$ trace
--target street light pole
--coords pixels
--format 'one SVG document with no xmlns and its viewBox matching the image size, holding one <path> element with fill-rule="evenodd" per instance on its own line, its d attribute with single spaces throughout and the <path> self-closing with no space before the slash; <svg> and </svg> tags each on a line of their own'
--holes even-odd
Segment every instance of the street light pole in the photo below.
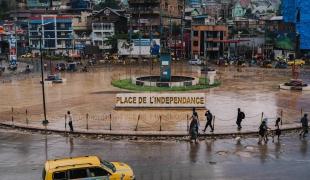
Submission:
<svg viewBox="0 0 310 180">
<path fill-rule="evenodd" d="M 48 49 L 48 53 L 45 54 L 49 55 L 49 60 L 50 68 L 50 74 L 52 75 L 53 74 L 52 71 L 52 65 L 51 56 L 48 54 L 50 54 L 50 35 L 47 35 L 48 39 L 47 40 Z"/>
<path fill-rule="evenodd" d="M 40 43 L 40 55 L 41 71 L 41 80 L 42 90 L 43 102 L 44 118 L 42 122 L 43 125 L 47 125 L 49 123 L 46 116 L 46 105 L 45 94 L 44 79 L 44 74 L 43 63 L 42 48 L 42 33 L 43 35 L 42 30 L 42 25 L 40 29 L 39 27 Z"/>
</svg>

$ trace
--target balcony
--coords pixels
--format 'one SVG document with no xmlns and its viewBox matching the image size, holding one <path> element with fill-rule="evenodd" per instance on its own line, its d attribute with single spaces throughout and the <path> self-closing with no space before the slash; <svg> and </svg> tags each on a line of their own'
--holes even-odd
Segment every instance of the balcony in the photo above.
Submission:
<svg viewBox="0 0 310 180">
<path fill-rule="evenodd" d="M 143 14 L 160 14 L 160 8 L 158 7 L 151 8 L 149 7 L 142 7 L 138 8 L 131 8 L 131 13 L 134 14 L 140 14 L 138 13 Z"/>
<path fill-rule="evenodd" d="M 219 47 L 210 47 L 206 49 L 208 50 L 206 51 L 219 51 Z"/>
<path fill-rule="evenodd" d="M 57 35 L 57 39 L 72 39 L 72 36 L 70 35 Z"/>
<path fill-rule="evenodd" d="M 77 26 L 73 26 L 73 30 L 76 31 L 82 31 L 89 30 L 88 27 L 89 26 L 83 25 L 85 26 L 81 26 L 75 25 Z"/>
<path fill-rule="evenodd" d="M 213 42 L 213 41 L 217 42 L 220 41 L 220 38 L 207 38 L 206 40 L 209 42 Z"/>
</svg>

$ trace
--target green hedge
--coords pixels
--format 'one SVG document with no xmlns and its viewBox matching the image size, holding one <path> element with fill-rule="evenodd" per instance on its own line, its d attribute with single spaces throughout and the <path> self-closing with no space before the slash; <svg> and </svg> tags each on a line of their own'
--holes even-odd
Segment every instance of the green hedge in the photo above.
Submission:
<svg viewBox="0 0 310 180">
<path fill-rule="evenodd" d="M 119 80 L 114 80 L 110 83 L 114 86 L 123 89 L 131 90 L 136 91 L 152 91 L 156 92 L 165 91 L 185 91 L 196 90 L 207 89 L 219 86 L 221 83 L 218 81 L 214 81 L 216 82 L 212 85 L 209 85 L 208 83 L 208 79 L 202 78 L 199 79 L 199 83 L 198 85 L 183 87 L 161 87 L 143 86 L 139 86 L 131 83 L 133 82 L 129 79 Z"/>
</svg>

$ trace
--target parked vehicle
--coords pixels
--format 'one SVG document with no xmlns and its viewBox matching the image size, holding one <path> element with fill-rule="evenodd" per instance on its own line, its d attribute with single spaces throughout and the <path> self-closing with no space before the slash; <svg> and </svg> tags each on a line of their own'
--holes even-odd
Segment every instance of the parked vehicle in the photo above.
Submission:
<svg viewBox="0 0 310 180">
<path fill-rule="evenodd" d="M 296 66 L 303 66 L 305 63 L 305 61 L 300 59 L 296 59 L 295 62 L 293 61 L 295 60 L 288 61 L 287 64 L 290 66 L 294 65 L 294 63 L 295 63 Z"/>
<path fill-rule="evenodd" d="M 30 53 L 25 53 L 27 54 L 21 55 L 21 58 L 32 58 L 32 54 Z"/>
<path fill-rule="evenodd" d="M 51 81 L 53 83 L 62 83 L 65 81 L 58 75 L 48 75 L 46 79 L 44 80 L 47 81 Z"/>
<path fill-rule="evenodd" d="M 56 64 L 56 65 L 55 69 L 59 71 L 65 71 L 66 69 L 66 64 L 64 63 L 60 63 Z"/>
<path fill-rule="evenodd" d="M 202 63 L 203 62 L 199 59 L 192 59 L 187 62 L 191 65 L 201 65 Z"/>
<path fill-rule="evenodd" d="M 275 68 L 284 69 L 285 69 L 289 66 L 288 65 L 285 61 L 277 61 L 275 65 Z"/>
<path fill-rule="evenodd" d="M 8 66 L 8 70 L 12 71 L 16 71 L 17 69 L 17 64 L 11 64 Z"/>
<path fill-rule="evenodd" d="M 87 62 L 89 66 L 92 66 L 96 64 L 97 63 L 95 58 L 90 58 L 92 59 L 88 60 L 88 62 Z"/>
<path fill-rule="evenodd" d="M 67 71 L 69 71 L 73 72 L 77 71 L 77 63 L 75 62 L 71 62 L 73 63 L 68 63 L 67 66 Z"/>
<path fill-rule="evenodd" d="M 272 67 L 272 62 L 269 60 L 264 60 L 261 65 L 261 67 L 266 68 L 272 68 L 273 66 Z"/>
<path fill-rule="evenodd" d="M 135 178 L 132 168 L 128 165 L 124 163 L 120 162 L 110 162 L 102 160 L 96 156 L 85 156 L 83 157 L 73 157 L 60 159 L 50 160 L 46 161 L 42 174 L 42 180 L 65 180 L 70 179 L 89 180 L 93 179 L 100 180 L 134 180 Z"/>
</svg>

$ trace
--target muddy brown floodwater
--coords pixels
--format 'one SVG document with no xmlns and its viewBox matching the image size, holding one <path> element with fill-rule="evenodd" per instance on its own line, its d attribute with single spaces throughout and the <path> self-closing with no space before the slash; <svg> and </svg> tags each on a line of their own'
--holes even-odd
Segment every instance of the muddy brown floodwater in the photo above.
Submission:
<svg viewBox="0 0 310 180">
<path fill-rule="evenodd" d="M 91 69 L 91 72 L 85 73 L 62 73 L 62 77 L 67 79 L 66 83 L 60 84 L 46 85 L 47 118 L 50 122 L 49 127 L 64 129 L 64 117 L 67 110 L 72 111 L 74 118 L 74 124 L 77 129 L 86 129 L 86 114 L 89 114 L 88 125 L 89 129 L 98 130 L 108 130 L 111 119 L 113 130 L 134 130 L 137 123 L 138 116 L 140 116 L 140 120 L 138 125 L 139 131 L 158 131 L 160 127 L 159 120 L 161 116 L 162 122 L 161 126 L 163 131 L 185 131 L 187 128 L 187 118 L 191 113 L 191 109 L 185 110 L 160 109 L 160 110 L 144 109 L 114 110 L 115 100 L 115 94 L 122 92 L 127 91 L 111 86 L 111 79 L 128 78 L 135 75 L 152 75 L 160 73 L 158 68 L 151 69 L 149 65 L 140 65 L 132 66 L 108 66 L 100 68 Z M 207 100 L 207 106 L 215 116 L 215 125 L 217 130 L 224 132 L 232 129 L 236 129 L 235 123 L 237 108 L 239 107 L 246 113 L 246 118 L 243 122 L 243 129 L 250 130 L 257 129 L 263 111 L 265 117 L 269 118 L 270 125 L 271 127 L 276 117 L 282 115 L 284 125 L 292 125 L 297 123 L 302 113 L 306 112 L 310 112 L 310 92 L 287 91 L 278 89 L 278 85 L 290 79 L 290 70 L 267 69 L 257 68 L 245 68 L 240 71 L 233 67 L 227 67 L 225 68 L 218 68 L 217 77 L 222 83 L 220 87 L 205 90 L 193 91 L 191 92 L 202 92 L 206 94 Z M 1 81 L 0 86 L 0 121 L 10 122 L 14 117 L 14 122 L 25 123 L 27 117 L 30 125 L 40 124 L 43 117 L 42 98 L 40 80 L 39 75 L 31 75 L 31 77 L 19 79 L 12 77 L 12 81 Z M 188 75 L 197 76 L 198 67 L 184 64 L 173 64 L 173 75 Z M 310 83 L 310 70 L 302 70 L 301 78 Z M 203 126 L 204 124 L 204 110 L 197 110 Z M 28 113 L 26 116 L 26 109 Z"/>
</svg>

